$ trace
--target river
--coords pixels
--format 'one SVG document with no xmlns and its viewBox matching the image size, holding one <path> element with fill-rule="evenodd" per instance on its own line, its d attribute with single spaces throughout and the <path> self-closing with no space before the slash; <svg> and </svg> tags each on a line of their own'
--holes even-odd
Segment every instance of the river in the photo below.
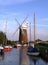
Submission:
<svg viewBox="0 0 48 65">
<path fill-rule="evenodd" d="M 20 62 L 20 58 L 19 60 L 20 56 L 19 58 L 20 54 L 19 49 L 15 48 L 13 48 L 12 51 L 8 52 L 4 52 L 4 55 L 0 55 L 0 65 L 21 65 L 19 64 Z M 47 62 L 43 59 L 40 57 L 38 57 L 28 56 L 28 61 L 29 65 L 48 65 L 48 62 Z M 21 54 L 22 54 L 22 53 L 21 52 Z"/>
</svg>

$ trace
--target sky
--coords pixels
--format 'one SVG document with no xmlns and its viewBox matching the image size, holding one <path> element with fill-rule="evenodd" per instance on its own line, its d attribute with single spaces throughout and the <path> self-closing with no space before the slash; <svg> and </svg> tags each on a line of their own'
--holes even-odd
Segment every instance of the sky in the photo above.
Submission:
<svg viewBox="0 0 48 65">
<path fill-rule="evenodd" d="M 27 15 L 28 17 L 26 21 L 28 24 L 28 30 L 27 28 L 28 32 L 27 31 L 28 34 L 28 41 L 30 37 L 29 36 L 30 31 L 29 33 L 30 26 L 29 28 L 29 23 L 31 23 L 31 31 L 32 35 L 31 33 L 32 39 L 33 41 L 34 37 L 34 30 L 33 32 L 34 26 L 33 27 L 34 23 L 34 14 L 35 12 L 36 22 L 36 39 L 38 39 L 38 38 L 42 40 L 48 40 L 48 0 L 0 0 L 0 31 L 2 31 L 6 33 L 8 39 L 11 40 L 18 40 L 19 38 L 19 31 L 15 33 L 17 34 L 14 34 L 12 37 L 12 35 L 19 26 L 20 25 L 16 22 L 16 18 L 18 20 L 21 25 L 23 21 L 26 17 Z"/>
</svg>

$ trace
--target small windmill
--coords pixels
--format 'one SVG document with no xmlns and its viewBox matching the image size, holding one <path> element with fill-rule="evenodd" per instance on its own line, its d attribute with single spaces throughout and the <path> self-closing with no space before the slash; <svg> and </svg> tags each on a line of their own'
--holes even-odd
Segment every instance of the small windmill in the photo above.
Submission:
<svg viewBox="0 0 48 65">
<path fill-rule="evenodd" d="M 28 17 L 28 16 L 23 20 L 22 24 L 19 23 L 17 19 L 15 19 L 19 26 L 13 34 L 14 35 L 18 30 L 19 28 L 19 43 L 27 43 L 28 39 L 27 38 L 27 26 L 28 25 L 24 24 Z"/>
</svg>

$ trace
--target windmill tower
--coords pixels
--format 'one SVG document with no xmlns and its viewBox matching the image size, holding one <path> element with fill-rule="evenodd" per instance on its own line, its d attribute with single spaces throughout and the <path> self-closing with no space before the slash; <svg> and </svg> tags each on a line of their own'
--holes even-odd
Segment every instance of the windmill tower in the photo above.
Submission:
<svg viewBox="0 0 48 65">
<path fill-rule="evenodd" d="M 22 28 L 19 29 L 19 41 L 22 43 L 27 43 L 28 40 L 27 35 L 27 26 L 28 25 L 24 24 L 23 23 Z"/>
<path fill-rule="evenodd" d="M 28 17 L 28 15 L 23 21 L 21 25 L 20 24 L 16 18 L 16 22 L 17 22 L 19 26 L 15 32 L 14 31 L 14 35 L 18 30 L 19 28 L 19 43 L 27 43 L 28 40 L 27 35 L 27 26 L 28 25 L 24 24 L 26 20 Z"/>
</svg>

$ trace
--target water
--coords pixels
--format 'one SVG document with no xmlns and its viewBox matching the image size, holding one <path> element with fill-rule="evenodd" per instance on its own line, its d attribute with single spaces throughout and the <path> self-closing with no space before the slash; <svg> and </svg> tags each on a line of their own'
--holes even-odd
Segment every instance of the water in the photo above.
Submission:
<svg viewBox="0 0 48 65">
<path fill-rule="evenodd" d="M 0 65 L 19 65 L 19 49 L 11 49 L 13 50 L 9 52 L 5 52 L 3 56 L 0 56 Z"/>
<path fill-rule="evenodd" d="M 20 60 L 19 57 L 20 59 L 19 55 L 20 57 L 19 50 L 20 49 L 13 48 L 12 51 L 8 52 L 5 52 L 4 55 L 1 56 L 0 54 L 0 65 L 21 65 L 19 64 Z M 40 57 L 26 56 L 28 57 L 28 61 L 29 65 L 48 65 L 48 62 L 45 61 Z"/>
<path fill-rule="evenodd" d="M 48 65 L 48 62 L 44 61 L 42 58 L 38 57 L 29 56 L 29 65 Z"/>
</svg>

